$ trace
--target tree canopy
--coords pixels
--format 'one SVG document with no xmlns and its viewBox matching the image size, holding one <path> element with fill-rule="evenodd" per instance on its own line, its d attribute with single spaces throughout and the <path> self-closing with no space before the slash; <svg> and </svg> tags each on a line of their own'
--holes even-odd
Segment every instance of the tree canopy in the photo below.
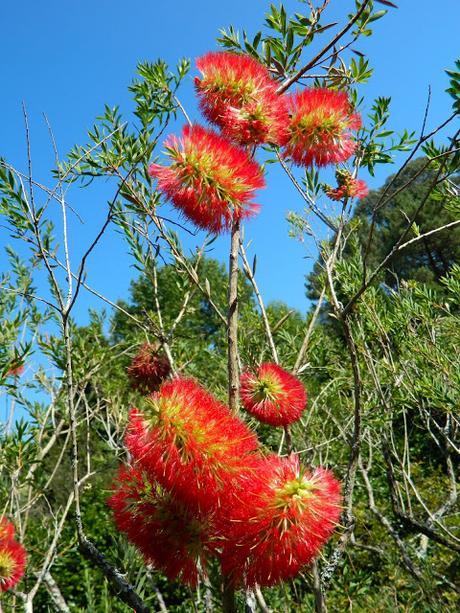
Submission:
<svg viewBox="0 0 460 613">
<path fill-rule="evenodd" d="M 404 250 L 395 252 L 387 262 L 379 277 L 389 288 L 396 288 L 401 281 L 415 280 L 423 282 L 433 288 L 442 289 L 441 280 L 460 259 L 460 229 L 458 225 L 436 232 L 438 228 L 451 225 L 457 218 L 457 211 L 449 207 L 446 198 L 432 190 L 439 176 L 438 170 L 423 157 L 408 163 L 400 173 L 390 175 L 380 189 L 373 190 L 354 207 L 351 221 L 355 228 L 353 239 L 346 244 L 344 253 L 348 255 L 357 251 L 366 262 L 367 270 L 371 271 L 385 259 L 399 239 L 404 236 L 409 240 L 419 235 L 429 234 L 407 246 Z M 319 260 L 307 279 L 307 292 L 310 298 L 317 298 L 319 285 L 318 278 L 323 268 Z M 454 175 L 450 178 L 454 187 L 458 185 L 458 175 Z M 411 229 L 407 233 L 407 226 L 410 219 Z"/>
</svg>

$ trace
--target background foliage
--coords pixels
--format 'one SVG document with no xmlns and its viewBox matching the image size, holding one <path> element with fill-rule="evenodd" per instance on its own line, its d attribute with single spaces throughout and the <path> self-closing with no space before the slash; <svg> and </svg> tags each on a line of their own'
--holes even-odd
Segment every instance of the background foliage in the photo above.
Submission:
<svg viewBox="0 0 460 613">
<path fill-rule="evenodd" d="M 14 247 L 8 247 L 9 268 L 0 280 L 0 374 L 7 411 L 0 435 L 0 510 L 13 518 L 29 553 L 28 573 L 19 588 L 1 601 L 5 610 L 130 611 L 107 579 L 107 569 L 82 547 L 87 537 L 110 564 L 117 567 L 152 611 L 220 610 L 218 569 L 213 567 L 209 583 L 192 592 L 145 566 L 137 551 L 115 530 L 105 503 L 116 466 L 126 459 L 123 444 L 128 409 L 142 399 L 130 387 L 125 370 L 140 344 L 150 339 L 172 354 L 176 371 L 195 377 L 224 401 L 227 393 L 227 270 L 209 255 L 213 236 L 190 253 L 180 245 L 184 230 L 162 216 L 162 204 L 147 172 L 147 164 L 158 157 L 165 128 L 180 114 L 180 86 L 191 65 L 184 60 L 173 70 L 160 60 L 139 65 L 138 75 L 130 87 L 135 105 L 134 120 L 126 119 L 120 109 L 107 107 L 88 134 L 88 141 L 55 163 L 55 187 L 45 188 L 4 161 L 0 165 L 0 212 Z M 410 150 L 406 164 L 356 206 L 346 203 L 332 215 L 321 208 L 321 177 L 311 170 L 295 178 L 306 211 L 288 217 L 294 237 L 312 236 L 311 215 L 333 230 L 330 240 L 317 239 L 319 260 L 305 284 L 313 302 L 309 313 L 299 313 L 281 301 L 262 305 L 255 282 L 258 261 L 241 252 L 239 336 L 240 362 L 249 366 L 272 358 L 267 322 L 282 366 L 298 373 L 309 393 L 308 411 L 292 431 L 293 445 L 306 465 L 328 465 L 343 480 L 352 465 L 356 475 L 350 524 L 340 526 L 319 563 L 323 591 L 330 611 L 455 611 L 460 604 L 460 547 L 457 478 L 459 452 L 460 326 L 460 204 L 458 194 L 458 135 L 450 125 L 458 111 L 459 75 L 454 69 L 449 75 L 454 114 L 430 133 L 394 135 L 389 127 L 389 99 L 377 99 L 360 135 L 361 146 L 353 165 L 373 172 L 377 164 L 390 163 L 393 152 Z M 342 25 L 346 30 L 319 59 L 308 47 L 335 25 L 321 21 L 326 3 L 313 8 L 302 2 L 302 14 L 287 15 L 283 6 L 271 6 L 264 29 L 252 35 L 229 27 L 218 40 L 226 49 L 241 50 L 269 65 L 281 83 L 292 78 L 303 65 L 315 84 L 347 89 L 359 108 L 358 84 L 365 84 L 372 74 L 367 57 L 342 55 L 338 46 L 372 34 L 373 25 L 394 3 L 357 2 L 355 11 Z M 72 263 L 66 241 L 47 215 L 53 200 L 67 213 L 66 189 L 80 186 L 89 189 L 99 179 L 114 184 L 114 197 L 107 205 L 107 218 L 86 255 L 102 240 L 106 227 L 112 223 L 123 234 L 139 274 L 127 297 L 94 312 L 84 328 L 72 319 L 72 309 L 81 291 L 94 291 L 85 280 L 86 259 Z M 320 610 L 314 569 L 309 569 L 292 583 L 265 590 L 259 607 L 275 611 Z M 283 451 L 282 433 L 249 420 L 268 450 Z M 80 513 L 76 506 L 73 473 L 78 458 Z M 278 163 L 276 150 L 267 148 L 265 161 Z M 27 369 L 33 354 L 41 366 L 33 373 Z M 22 364 L 26 367 L 23 375 L 7 374 Z M 243 611 L 245 594 L 238 594 L 238 605 Z M 357 435 L 360 453 L 353 456 Z M 345 534 L 347 548 L 339 548 Z M 452 132 L 437 136 L 446 127 Z"/>
</svg>

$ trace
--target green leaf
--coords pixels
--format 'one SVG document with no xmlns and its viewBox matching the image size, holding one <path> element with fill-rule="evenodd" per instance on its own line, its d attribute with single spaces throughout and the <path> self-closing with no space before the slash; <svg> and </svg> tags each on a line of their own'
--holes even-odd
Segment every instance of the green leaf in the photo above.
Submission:
<svg viewBox="0 0 460 613">
<path fill-rule="evenodd" d="M 388 11 L 386 10 L 380 10 L 382 11 L 378 11 L 369 17 L 368 22 L 369 23 L 371 23 L 380 19 L 387 14 Z"/>
</svg>

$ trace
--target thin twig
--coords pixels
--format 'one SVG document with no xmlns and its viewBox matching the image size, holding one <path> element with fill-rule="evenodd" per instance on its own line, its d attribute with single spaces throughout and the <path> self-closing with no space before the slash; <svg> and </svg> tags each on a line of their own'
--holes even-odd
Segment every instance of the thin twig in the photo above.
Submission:
<svg viewBox="0 0 460 613">
<path fill-rule="evenodd" d="M 276 364 L 279 364 L 279 359 L 272 332 L 263 300 L 257 284 L 252 270 L 249 264 L 243 242 L 244 241 L 240 240 L 240 252 L 243 264 L 243 268 L 246 275 L 250 281 L 257 299 L 259 306 L 268 343 L 272 354 L 273 360 Z"/>
<path fill-rule="evenodd" d="M 277 93 L 279 94 L 283 93 L 288 89 L 316 64 L 329 50 L 333 48 L 338 41 L 348 32 L 361 16 L 371 0 L 364 0 L 364 1 L 355 15 L 350 20 L 343 29 L 338 32 L 334 38 L 305 65 L 292 76 L 285 80 L 282 85 L 278 88 Z"/>
<path fill-rule="evenodd" d="M 308 205 L 308 206 L 319 219 L 333 231 L 336 232 L 337 228 L 335 224 L 318 208 L 315 202 L 309 195 L 300 185 L 284 160 L 278 150 L 277 152 L 277 156 L 280 163 L 283 169 L 286 173 L 296 189 Z"/>
</svg>

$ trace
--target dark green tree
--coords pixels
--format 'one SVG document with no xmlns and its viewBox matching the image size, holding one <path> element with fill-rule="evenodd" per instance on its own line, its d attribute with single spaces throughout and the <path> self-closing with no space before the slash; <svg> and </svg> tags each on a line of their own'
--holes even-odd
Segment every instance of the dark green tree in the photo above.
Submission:
<svg viewBox="0 0 460 613">
<path fill-rule="evenodd" d="M 424 234 L 455 221 L 456 215 L 433 188 L 439 178 L 438 169 L 428 163 L 426 158 L 420 158 L 410 162 L 399 174 L 389 176 L 383 186 L 377 190 L 371 191 L 367 197 L 357 203 L 353 213 L 353 219 L 357 228 L 353 241 L 349 241 L 344 251 L 344 256 L 350 256 L 357 249 L 361 254 L 368 271 L 374 270 L 391 251 L 405 231 L 409 220 L 414 220 L 413 227 L 405 240 L 409 240 L 417 234 Z M 394 254 L 382 270 L 381 281 L 391 288 L 396 288 L 401 280 L 416 280 L 438 289 L 442 288 L 440 281 L 448 272 L 453 264 L 460 262 L 460 225 L 424 237 Z M 309 297 L 314 298 L 318 295 L 318 278 L 322 270 L 320 259 L 307 279 L 307 289 Z M 458 184 L 458 176 L 450 179 L 454 184 Z"/>
</svg>

